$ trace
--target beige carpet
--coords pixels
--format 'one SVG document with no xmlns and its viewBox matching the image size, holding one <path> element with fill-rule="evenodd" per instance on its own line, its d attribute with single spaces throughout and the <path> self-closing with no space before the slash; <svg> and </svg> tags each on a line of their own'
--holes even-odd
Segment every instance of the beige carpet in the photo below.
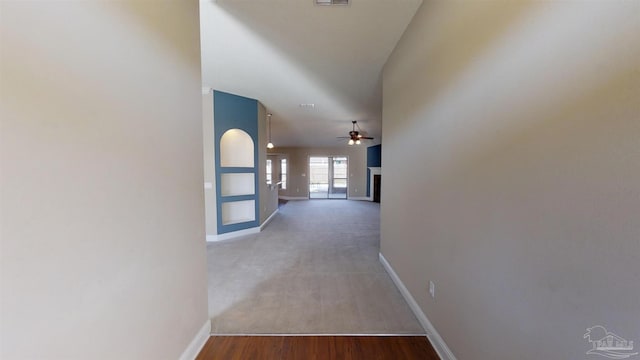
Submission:
<svg viewBox="0 0 640 360">
<path fill-rule="evenodd" d="M 379 261 L 379 205 L 371 202 L 339 200 L 312 200 L 308 201 L 291 201 L 282 206 L 272 222 L 259 234 L 226 241 L 208 244 L 209 309 L 214 334 L 420 334 L 425 333 Z"/>
</svg>

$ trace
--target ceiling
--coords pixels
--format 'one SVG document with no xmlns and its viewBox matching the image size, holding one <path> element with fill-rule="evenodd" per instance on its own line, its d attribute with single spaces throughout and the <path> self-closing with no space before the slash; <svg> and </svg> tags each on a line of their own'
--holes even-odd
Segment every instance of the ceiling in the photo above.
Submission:
<svg viewBox="0 0 640 360">
<path fill-rule="evenodd" d="M 276 146 L 299 146 L 318 147 L 346 145 L 346 140 L 337 141 L 336 136 L 346 136 L 351 127 L 351 121 L 355 119 L 366 134 L 375 138 L 369 145 L 381 142 L 382 67 L 419 6 L 422 0 L 352 0 L 348 6 L 318 6 L 311 0 L 200 0 L 203 86 L 260 100 L 272 115 L 272 139 Z M 304 107 L 300 104 L 315 104 Z"/>
</svg>

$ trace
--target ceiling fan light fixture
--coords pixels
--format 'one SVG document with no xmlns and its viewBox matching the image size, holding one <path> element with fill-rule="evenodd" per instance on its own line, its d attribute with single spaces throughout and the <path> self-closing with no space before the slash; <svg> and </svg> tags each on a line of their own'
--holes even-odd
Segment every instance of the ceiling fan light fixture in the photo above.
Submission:
<svg viewBox="0 0 640 360">
<path fill-rule="evenodd" d="M 274 144 L 272 142 L 268 142 L 267 147 L 269 149 L 270 149 L 274 148 Z"/>
<path fill-rule="evenodd" d="M 352 129 L 353 130 L 349 131 L 348 136 L 341 137 L 337 137 L 337 138 L 342 139 L 349 139 L 348 141 L 348 145 L 352 146 L 353 145 L 360 145 L 362 142 L 362 140 L 372 140 L 375 138 L 367 136 L 368 135 L 365 131 L 364 135 L 360 134 L 361 130 L 359 126 L 357 125 L 357 121 L 353 120 L 355 121 L 351 121 L 352 123 Z M 358 128 L 358 130 L 355 129 Z"/>
</svg>

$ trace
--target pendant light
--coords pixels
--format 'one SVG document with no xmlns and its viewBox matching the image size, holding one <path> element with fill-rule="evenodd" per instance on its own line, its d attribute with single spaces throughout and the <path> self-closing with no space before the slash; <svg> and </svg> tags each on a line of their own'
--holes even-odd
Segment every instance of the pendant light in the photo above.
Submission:
<svg viewBox="0 0 640 360">
<path fill-rule="evenodd" d="M 270 113 L 267 114 L 268 126 L 268 139 L 267 148 L 270 149 L 274 148 L 274 145 L 271 140 L 271 120 L 272 114 Z"/>
</svg>

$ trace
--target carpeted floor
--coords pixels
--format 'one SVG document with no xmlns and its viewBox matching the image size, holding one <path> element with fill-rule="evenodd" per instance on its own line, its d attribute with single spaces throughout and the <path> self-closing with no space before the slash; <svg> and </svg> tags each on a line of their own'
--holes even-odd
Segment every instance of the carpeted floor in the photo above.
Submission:
<svg viewBox="0 0 640 360">
<path fill-rule="evenodd" d="M 214 334 L 420 334 L 424 332 L 379 261 L 379 204 L 361 201 L 333 200 L 312 200 L 308 201 L 291 201 L 282 206 L 273 220 L 261 233 L 231 240 L 208 244 L 209 309 Z"/>
</svg>

